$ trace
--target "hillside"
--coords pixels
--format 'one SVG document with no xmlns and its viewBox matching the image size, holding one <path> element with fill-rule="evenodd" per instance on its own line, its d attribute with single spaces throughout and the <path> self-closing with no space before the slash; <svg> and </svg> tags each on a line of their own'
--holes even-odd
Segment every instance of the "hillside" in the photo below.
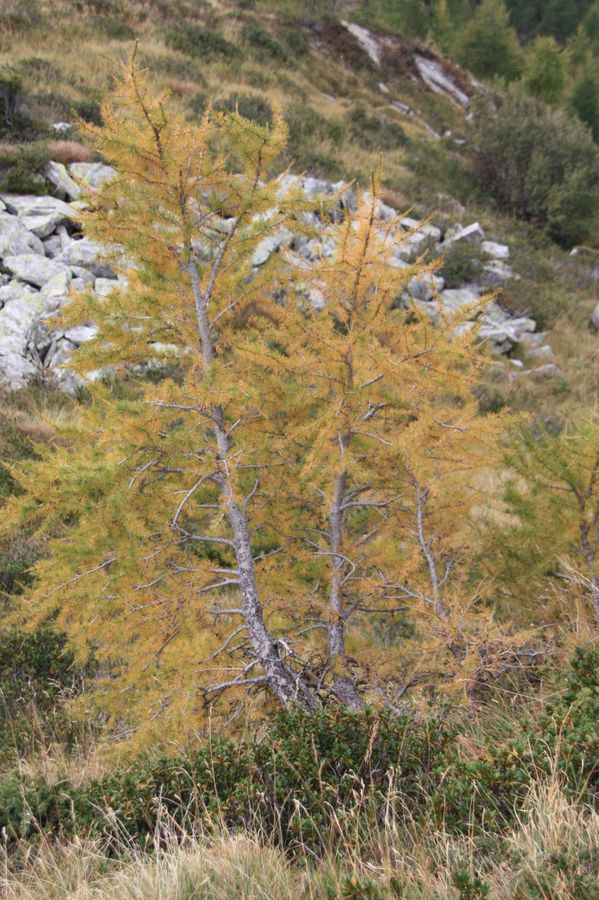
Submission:
<svg viewBox="0 0 599 900">
<path fill-rule="evenodd" d="M 468 108 L 478 89 L 472 77 L 425 44 L 387 32 L 372 36 L 361 26 L 346 27 L 340 20 L 304 11 L 300 14 L 294 5 L 258 3 L 246 8 L 237 4 L 81 4 L 74 23 L 70 7 L 59 3 L 19 4 L 17 13 L 5 2 L 2 32 L 5 66 L 4 156 L 0 156 L 0 171 L 4 170 L 4 190 L 33 191 L 45 160 L 87 161 L 89 154 L 78 146 L 74 114 L 96 121 L 99 114 L 99 98 L 110 83 L 116 59 L 125 59 L 138 39 L 140 60 L 189 117 L 199 116 L 207 100 L 264 122 L 270 116 L 268 102 L 280 103 L 290 127 L 290 140 L 286 161 L 292 170 L 333 181 L 353 179 L 366 186 L 373 168 L 382 160 L 389 201 L 398 211 L 418 219 L 431 218 L 439 227 L 478 220 L 493 239 L 511 246 L 515 271 L 520 277 L 505 287 L 503 303 L 517 315 L 530 316 L 551 333 L 548 339 L 563 377 L 551 385 L 528 385 L 517 399 L 507 379 L 490 389 L 511 403 L 548 407 L 548 416 L 596 403 L 595 380 L 586 378 L 597 346 L 588 324 L 596 302 L 593 257 L 572 259 L 543 238 L 534 226 L 523 226 L 502 216 L 471 174 Z M 82 56 L 91 63 L 80 67 Z M 81 55 L 71 52 L 76 43 Z"/>
<path fill-rule="evenodd" d="M 0 0 L 0 649 L 0 894 L 12 898 L 312 898 L 593 899 L 599 892 L 599 102 L 592 101 L 599 86 L 599 4 L 587 0 L 404 0 Z"/>
</svg>

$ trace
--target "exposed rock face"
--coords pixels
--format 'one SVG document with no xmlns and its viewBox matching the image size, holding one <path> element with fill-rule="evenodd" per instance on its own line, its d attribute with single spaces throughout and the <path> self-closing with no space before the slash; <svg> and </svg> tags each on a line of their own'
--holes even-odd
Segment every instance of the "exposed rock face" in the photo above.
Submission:
<svg viewBox="0 0 599 900">
<path fill-rule="evenodd" d="M 123 275 L 117 277 L 105 258 L 107 249 L 82 236 L 77 223 L 79 196 L 116 176 L 115 170 L 101 163 L 77 163 L 67 167 L 50 162 L 45 175 L 60 197 L 3 194 L 0 200 L 0 383 L 13 388 L 23 387 L 30 378 L 43 372 L 68 391 L 79 385 L 78 376 L 64 367 L 73 351 L 97 335 L 92 323 L 58 331 L 53 316 L 68 300 L 70 290 L 92 290 L 101 298 L 127 283 Z M 551 350 L 535 332 L 534 320 L 512 317 L 496 303 L 481 301 L 486 285 L 502 284 L 514 275 L 508 263 L 509 247 L 486 239 L 480 224 L 457 225 L 444 232 L 432 223 L 398 215 L 392 207 L 378 201 L 375 215 L 396 240 L 390 264 L 407 269 L 426 252 L 434 260 L 446 246 L 456 242 L 475 245 L 488 257 L 479 284 L 467 284 L 447 290 L 441 275 L 428 271 L 410 279 L 397 304 L 408 307 L 411 303 L 437 323 L 449 324 L 457 334 L 473 328 L 501 354 L 522 343 L 529 360 L 542 363 L 538 377 L 548 377 L 556 369 Z M 332 258 L 335 250 L 334 224 L 357 206 L 354 191 L 344 182 L 333 184 L 316 178 L 287 175 L 280 178 L 280 198 L 295 190 L 323 203 L 318 212 L 298 212 L 298 222 L 313 229 L 310 237 L 288 225 L 265 237 L 255 251 L 253 262 L 255 269 L 265 264 L 274 252 L 282 255 L 299 271 L 309 271 L 317 261 Z M 317 310 L 325 302 L 317 286 L 306 280 L 305 297 Z M 213 222 L 217 232 L 228 233 L 232 221 L 225 218 Z M 592 319 L 599 329 L 599 304 Z M 210 258 L 209 245 L 196 248 Z M 275 209 L 262 215 L 265 220 L 277 214 Z M 154 347 L 158 361 L 165 348 Z"/>
</svg>

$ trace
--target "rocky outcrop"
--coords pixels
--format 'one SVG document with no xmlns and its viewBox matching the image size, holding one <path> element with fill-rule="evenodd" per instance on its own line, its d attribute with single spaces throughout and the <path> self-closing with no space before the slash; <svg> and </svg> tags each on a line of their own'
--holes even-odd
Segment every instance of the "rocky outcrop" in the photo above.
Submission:
<svg viewBox="0 0 599 900">
<path fill-rule="evenodd" d="M 57 163 L 50 163 L 46 170 L 46 177 L 58 196 L 2 195 L 0 211 L 0 350 L 0 384 L 13 388 L 23 387 L 32 378 L 45 372 L 68 391 L 78 383 L 73 374 L 58 369 L 81 344 L 95 336 L 96 331 L 92 324 L 60 332 L 53 325 L 53 316 L 68 300 L 71 289 L 95 288 L 98 280 L 104 293 L 106 280 L 113 286 L 118 283 L 111 269 L 102 259 L 102 249 L 83 236 L 77 221 L 80 207 L 77 202 L 81 195 L 80 181 L 96 186 L 105 178 L 114 177 L 114 170 L 101 164 L 75 164 L 67 168 Z"/>
<path fill-rule="evenodd" d="M 114 177 L 115 171 L 101 163 L 80 163 L 65 167 L 52 162 L 45 171 L 49 182 L 60 196 L 2 195 L 0 211 L 0 307 L 0 383 L 16 389 L 41 372 L 69 390 L 78 383 L 65 367 L 71 353 L 97 334 L 92 322 L 62 332 L 55 326 L 54 314 L 67 302 L 70 290 L 91 290 L 103 298 L 122 283 L 105 258 L 105 250 L 83 235 L 77 220 L 85 190 L 99 186 L 104 179 Z M 479 284 L 470 283 L 447 289 L 442 276 L 433 271 L 411 278 L 397 303 L 407 308 L 412 303 L 438 324 L 442 323 L 458 332 L 477 327 L 479 336 L 501 354 L 524 342 L 532 364 L 537 361 L 548 374 L 552 349 L 532 340 L 536 328 L 534 320 L 510 316 L 498 303 L 481 300 L 488 285 L 502 284 L 514 276 L 508 263 L 510 247 L 487 239 L 479 223 L 457 224 L 443 230 L 435 224 L 399 215 L 393 208 L 379 201 L 376 208 L 376 218 L 390 230 L 395 242 L 391 263 L 398 268 L 408 268 L 426 253 L 431 261 L 459 242 L 486 256 Z M 255 250 L 253 264 L 256 269 L 265 264 L 273 253 L 282 253 L 297 270 L 308 270 L 319 260 L 332 257 L 335 249 L 334 224 L 357 206 L 354 191 L 343 182 L 333 184 L 314 178 L 300 178 L 287 174 L 280 179 L 280 197 L 298 188 L 311 199 L 323 198 L 323 214 L 304 212 L 297 214 L 301 224 L 310 226 L 310 237 L 290 224 L 265 237 Z M 316 286 L 307 284 L 305 292 L 308 301 L 319 309 L 324 301 Z M 225 234 L 231 227 L 230 220 L 215 220 L 214 227 Z"/>
</svg>

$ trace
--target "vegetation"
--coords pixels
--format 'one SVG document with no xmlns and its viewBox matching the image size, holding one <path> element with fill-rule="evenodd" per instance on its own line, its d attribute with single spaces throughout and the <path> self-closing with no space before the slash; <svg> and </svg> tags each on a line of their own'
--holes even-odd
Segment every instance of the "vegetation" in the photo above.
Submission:
<svg viewBox="0 0 599 900">
<path fill-rule="evenodd" d="M 481 100 L 476 111 L 477 170 L 482 181 L 506 210 L 547 228 L 552 237 L 567 247 L 585 240 L 595 229 L 596 196 L 599 189 L 599 152 L 587 130 L 561 112 L 553 112 L 517 92 L 510 92 L 501 102 L 497 111 L 489 100 Z"/>
<path fill-rule="evenodd" d="M 76 24 L 65 0 L 13 4 L 0 2 L 0 189 L 41 191 L 46 160 L 112 162 L 120 175 L 92 197 L 84 228 L 92 237 L 124 246 L 133 269 L 115 254 L 114 266 L 128 277 L 108 299 L 79 295 L 63 315 L 64 326 L 95 320 L 101 335 L 76 354 L 80 373 L 104 368 L 105 378 L 71 400 L 39 384 L 0 398 L 0 600 L 0 826 L 3 832 L 1 893 L 16 897 L 72 896 L 593 897 L 597 892 L 598 542 L 596 337 L 587 325 L 596 300 L 598 7 L 593 3 L 360 2 L 80 0 Z M 433 326 L 408 299 L 408 282 L 440 273 L 449 288 L 480 280 L 488 253 L 458 241 L 436 261 L 427 254 L 400 268 L 394 238 L 374 215 L 380 201 L 444 227 L 479 219 L 488 238 L 508 243 L 516 276 L 495 299 L 546 329 L 562 374 L 552 379 L 514 377 L 531 350 L 523 343 L 494 366 L 461 315 Z M 474 116 L 417 80 L 414 59 L 429 55 L 471 99 Z M 356 184 L 308 201 L 288 175 L 300 172 Z M 99 97 L 117 81 L 111 58 L 127 60 L 134 38 L 156 89 L 134 68 L 102 106 Z M 387 31 L 379 69 L 340 19 Z M 316 248 L 313 269 L 300 266 L 290 234 Z M 482 101 L 466 69 L 490 82 Z M 378 173 L 382 154 L 388 190 Z"/>
</svg>

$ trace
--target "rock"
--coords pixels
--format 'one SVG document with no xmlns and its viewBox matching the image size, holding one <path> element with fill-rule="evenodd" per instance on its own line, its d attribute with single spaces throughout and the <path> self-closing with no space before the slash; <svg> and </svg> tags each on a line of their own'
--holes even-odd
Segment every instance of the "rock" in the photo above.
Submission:
<svg viewBox="0 0 599 900">
<path fill-rule="evenodd" d="M 561 373 L 560 367 L 554 363 L 550 363 L 533 369 L 524 370 L 517 373 L 513 373 L 513 377 L 531 377 L 537 380 L 542 380 L 559 376 Z"/>
<path fill-rule="evenodd" d="M 57 196 L 62 199 L 71 200 L 78 200 L 81 195 L 81 189 L 69 174 L 65 166 L 59 162 L 50 161 L 47 165 L 44 171 L 45 176 L 52 186 Z"/>
<path fill-rule="evenodd" d="M 96 278 L 94 290 L 96 294 L 102 297 L 108 297 L 112 291 L 120 287 L 118 280 L 113 279 L 101 278 Z"/>
<path fill-rule="evenodd" d="M 471 306 L 477 303 L 479 299 L 479 292 L 473 287 L 463 287 L 465 288 L 444 290 L 440 293 L 440 301 L 444 310 L 453 313 L 457 313 L 466 307 Z"/>
<path fill-rule="evenodd" d="M 111 179 L 117 174 L 115 169 L 111 166 L 99 162 L 95 163 L 89 163 L 79 162 L 68 165 L 68 172 L 77 182 L 83 182 L 85 186 L 94 190 L 100 187 L 106 181 Z"/>
<path fill-rule="evenodd" d="M 591 318 L 590 320 L 592 325 L 599 331 L 599 302 L 593 310 L 591 314 Z"/>
<path fill-rule="evenodd" d="M 57 234 L 52 234 L 43 240 L 43 248 L 47 256 L 51 258 L 56 258 L 62 253 L 63 245 L 61 237 Z"/>
<path fill-rule="evenodd" d="M 70 270 L 60 262 L 32 253 L 4 257 L 3 265 L 15 276 L 22 281 L 41 287 L 56 276 L 66 273 L 70 282 Z"/>
<path fill-rule="evenodd" d="M 12 390 L 16 390 L 25 386 L 37 372 L 37 366 L 30 360 L 24 357 L 21 351 L 20 346 L 16 349 L 11 349 L 10 343 L 10 339 L 6 340 L 0 336 L 0 383 Z"/>
<path fill-rule="evenodd" d="M 423 275 L 412 278 L 408 283 L 407 288 L 407 293 L 411 298 L 423 301 L 429 301 L 437 294 L 443 291 L 445 282 L 443 278 L 432 273 L 424 273 Z"/>
<path fill-rule="evenodd" d="M 481 246 L 483 252 L 487 255 L 495 259 L 505 260 L 510 257 L 510 249 L 508 245 L 485 240 L 483 240 Z"/>
<path fill-rule="evenodd" d="M 66 330 L 63 334 L 64 338 L 69 341 L 72 345 L 79 346 L 79 345 L 95 338 L 98 333 L 97 327 L 90 325 L 79 325 Z"/>
<path fill-rule="evenodd" d="M 35 253 L 43 256 L 45 252 L 43 242 L 22 224 L 16 216 L 0 211 L 0 258 L 7 256 L 29 253 Z"/>
<path fill-rule="evenodd" d="M 113 271 L 102 258 L 103 251 L 99 245 L 90 239 L 85 237 L 77 240 L 69 239 L 63 242 L 63 249 L 59 257 L 59 261 L 72 268 L 85 269 L 97 277 L 111 277 Z"/>
<path fill-rule="evenodd" d="M 435 60 L 416 54 L 414 57 L 414 62 L 417 70 L 422 80 L 429 88 L 433 92 L 448 97 L 454 102 L 465 109 L 469 106 L 470 101 L 468 95 L 458 87 L 443 68 L 440 63 Z"/>
<path fill-rule="evenodd" d="M 13 194 L 3 194 L 2 198 L 6 205 L 8 210 L 17 215 L 21 224 L 40 238 L 48 237 L 60 224 L 77 218 L 76 213 L 72 206 L 57 198 L 49 196 L 21 195 Z"/>
<path fill-rule="evenodd" d="M 498 287 L 506 284 L 513 276 L 513 270 L 507 263 L 499 259 L 493 259 L 492 261 L 484 264 L 482 272 L 482 281 L 485 286 L 494 287 Z"/>
<path fill-rule="evenodd" d="M 273 253 L 279 251 L 282 247 L 289 246 L 294 238 L 293 234 L 289 229 L 282 227 L 275 232 L 266 236 L 258 245 L 253 253 L 252 264 L 255 267 L 260 267 L 266 263 Z"/>
<path fill-rule="evenodd" d="M 484 232 L 479 223 L 476 222 L 464 228 L 460 228 L 457 232 L 449 232 L 449 238 L 446 233 L 444 244 L 449 244 L 457 242 L 463 242 L 470 243 L 481 246 L 485 238 Z"/>
<path fill-rule="evenodd" d="M 420 221 L 410 217 L 402 217 L 400 220 L 400 224 L 403 229 L 407 231 L 415 231 L 424 235 L 431 240 L 431 242 L 437 243 L 441 241 L 442 234 L 441 229 L 429 223 Z"/>
<path fill-rule="evenodd" d="M 544 346 L 524 350 L 524 354 L 525 358 L 535 360 L 550 360 L 554 358 L 553 348 L 549 345 L 542 345 Z"/>
</svg>

